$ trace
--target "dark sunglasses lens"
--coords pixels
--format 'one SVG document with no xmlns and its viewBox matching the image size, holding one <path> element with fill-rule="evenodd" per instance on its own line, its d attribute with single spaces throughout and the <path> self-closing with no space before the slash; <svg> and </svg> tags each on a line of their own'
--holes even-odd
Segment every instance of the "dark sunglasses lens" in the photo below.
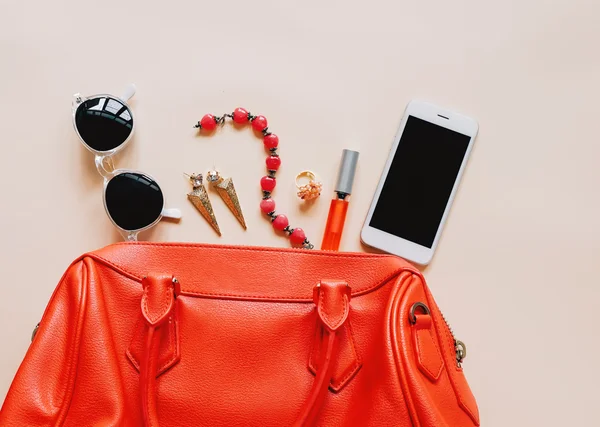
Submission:
<svg viewBox="0 0 600 427">
<path fill-rule="evenodd" d="M 110 97 L 98 97 L 84 101 L 79 105 L 75 113 L 75 123 L 80 136 L 87 145 L 94 150 L 101 152 L 109 151 L 118 147 L 124 143 L 132 132 L 133 122 L 130 109 L 121 101 Z"/>
<path fill-rule="evenodd" d="M 153 223 L 160 217 L 163 207 L 164 201 L 162 191 L 156 182 L 147 176 L 139 173 L 128 172 L 115 175 L 108 183 L 105 195 L 105 201 L 108 212 L 115 223 L 120 227 L 125 230 L 131 231 L 143 228 Z"/>
</svg>

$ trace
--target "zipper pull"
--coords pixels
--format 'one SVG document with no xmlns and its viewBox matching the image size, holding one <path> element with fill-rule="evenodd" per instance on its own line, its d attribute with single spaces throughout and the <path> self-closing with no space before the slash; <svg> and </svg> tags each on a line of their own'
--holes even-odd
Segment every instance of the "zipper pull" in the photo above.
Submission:
<svg viewBox="0 0 600 427">
<path fill-rule="evenodd" d="M 456 355 L 456 359 L 458 367 L 461 368 L 463 360 L 466 358 L 467 353 L 467 349 L 465 343 L 459 340 L 455 339 L 454 339 Z"/>
<path fill-rule="evenodd" d="M 37 334 L 41 322 L 38 322 L 33 331 L 31 335 L 31 341 L 32 343 L 34 339 Z"/>
<path fill-rule="evenodd" d="M 443 313 L 440 311 L 441 316 L 449 330 L 451 335 L 454 342 L 454 349 L 455 347 L 457 366 L 462 369 L 462 361 L 466 358 L 467 352 L 466 344 L 459 340 L 457 340 L 452 329 L 452 328 L 446 319 Z"/>
</svg>

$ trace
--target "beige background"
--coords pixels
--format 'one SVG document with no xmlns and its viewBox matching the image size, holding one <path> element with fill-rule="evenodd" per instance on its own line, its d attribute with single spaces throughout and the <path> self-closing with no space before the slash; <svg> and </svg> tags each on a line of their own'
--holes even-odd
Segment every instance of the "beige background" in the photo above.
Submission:
<svg viewBox="0 0 600 427">
<path fill-rule="evenodd" d="M 600 94 L 600 4 L 597 0 L 409 1 L 226 1 L 114 2 L 1 0 L 0 7 L 0 114 L 2 210 L 0 216 L 0 343 L 0 395 L 2 399 L 28 346 L 30 335 L 63 271 L 77 255 L 121 239 L 102 210 L 102 182 L 93 165 L 93 156 L 80 145 L 71 125 L 71 94 L 120 93 L 126 83 L 135 82 L 139 91 L 131 104 L 138 124 L 135 138 L 117 162 L 118 166 L 143 170 L 155 176 L 166 193 L 169 205 L 184 210 L 181 224 L 163 223 L 142 239 L 287 246 L 260 214 L 258 182 L 263 173 L 264 151 L 252 133 L 225 128 L 212 138 L 199 138 L 191 127 L 205 112 L 224 113 L 240 105 L 267 116 L 281 140 L 282 165 L 275 197 L 282 209 L 319 244 L 342 147 L 355 148 L 362 153 L 342 249 L 361 252 L 359 232 L 406 103 L 416 97 L 474 116 L 480 123 L 480 133 L 435 258 L 425 272 L 433 292 L 470 353 L 464 367 L 480 406 L 484 426 L 600 426 L 599 315 L 600 231 L 598 105 Z M 220 240 L 184 197 L 189 188 L 181 172 L 204 172 L 214 164 L 235 180 L 249 227 L 245 233 L 217 197 L 212 199 L 224 234 Z M 295 200 L 293 176 L 306 167 L 320 173 L 326 187 L 323 198 L 307 210 Z"/>
</svg>

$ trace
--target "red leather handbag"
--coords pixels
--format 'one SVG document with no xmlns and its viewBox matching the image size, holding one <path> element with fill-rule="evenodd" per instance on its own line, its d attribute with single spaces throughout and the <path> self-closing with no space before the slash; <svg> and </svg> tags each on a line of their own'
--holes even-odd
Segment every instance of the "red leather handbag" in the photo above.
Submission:
<svg viewBox="0 0 600 427">
<path fill-rule="evenodd" d="M 6 397 L 0 416 L 1 426 L 316 426 L 398 426 L 457 427 L 480 425 L 477 405 L 461 370 L 462 346 L 454 338 L 418 270 L 399 258 L 380 255 L 178 244 L 120 243 L 86 255 L 73 263 L 60 282 L 39 325 L 39 329 Z"/>
</svg>

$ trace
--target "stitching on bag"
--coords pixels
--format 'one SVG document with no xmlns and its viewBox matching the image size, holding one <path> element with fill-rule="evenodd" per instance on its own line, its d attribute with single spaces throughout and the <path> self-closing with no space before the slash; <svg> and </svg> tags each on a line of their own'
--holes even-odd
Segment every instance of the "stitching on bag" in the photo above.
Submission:
<svg viewBox="0 0 600 427">
<path fill-rule="evenodd" d="M 323 292 L 320 292 L 319 295 L 319 313 L 323 318 L 325 323 L 328 324 L 329 322 L 327 314 L 324 312 L 323 303 Z"/>
<path fill-rule="evenodd" d="M 177 356 L 177 355 L 174 344 L 175 340 L 175 326 L 173 323 L 173 329 L 169 328 L 167 332 L 170 334 L 169 345 L 169 351 L 172 352 L 173 356 L 171 359 L 166 362 L 159 368 L 159 372 L 167 368 L 170 364 L 176 360 Z"/>
<path fill-rule="evenodd" d="M 355 342 L 355 340 L 353 330 L 351 326 L 351 322 L 349 320 L 346 324 L 346 326 L 349 332 L 350 342 L 353 354 L 355 359 L 354 360 L 355 368 L 354 368 L 352 373 L 351 373 L 342 380 L 342 384 L 353 374 L 355 370 L 359 369 L 362 364 L 361 360 L 356 349 Z"/>
<path fill-rule="evenodd" d="M 341 380 L 337 381 L 338 386 L 334 385 L 338 390 L 342 388 L 345 384 L 361 367 L 360 358 L 359 358 L 355 348 L 353 332 L 351 326 L 350 327 L 351 322 L 349 320 L 345 325 L 345 326 L 349 332 L 349 339 L 352 350 L 354 357 L 354 363 L 348 374 L 344 376 Z"/>
<path fill-rule="evenodd" d="M 158 370 L 157 376 L 161 374 L 163 370 L 167 369 L 171 364 L 177 360 L 178 356 L 176 349 L 175 343 L 176 331 L 174 316 L 173 315 L 172 332 L 171 334 L 171 329 L 168 330 L 168 333 L 170 333 L 170 343 L 169 350 L 173 353 L 173 357 L 168 361 L 161 366 Z"/>
<path fill-rule="evenodd" d="M 173 291 L 167 287 L 164 293 L 164 297 L 165 297 L 163 306 L 162 306 L 159 314 L 156 319 L 163 317 L 167 314 L 167 308 L 169 307 L 171 300 Z"/>
<path fill-rule="evenodd" d="M 148 298 L 147 294 L 148 292 L 146 287 L 143 291 L 142 301 L 143 305 L 143 312 L 144 316 L 148 318 L 151 321 L 148 308 Z"/>
<path fill-rule="evenodd" d="M 234 297 L 237 299 L 248 299 L 246 298 L 255 299 L 284 300 L 295 300 L 303 302 L 313 302 L 309 298 L 303 297 L 278 296 L 256 295 L 237 294 L 223 293 L 206 293 L 197 291 L 185 290 L 182 289 L 181 294 L 184 295 L 191 295 L 211 297 Z"/>
<path fill-rule="evenodd" d="M 433 378 L 434 376 L 432 372 L 428 369 L 422 361 L 421 352 L 421 344 L 419 336 L 419 331 L 414 331 L 417 333 L 415 333 L 417 344 L 417 348 L 419 363 L 419 365 L 427 371 L 432 377 Z"/>
<path fill-rule="evenodd" d="M 84 256 L 98 260 L 106 264 L 114 269 L 115 271 L 123 273 L 131 279 L 140 283 L 142 282 L 142 277 L 136 274 L 129 271 L 125 268 L 112 262 L 101 256 L 95 253 L 90 253 Z"/>
<path fill-rule="evenodd" d="M 421 344 L 420 333 L 421 331 L 417 330 L 416 333 L 417 349 L 419 356 L 419 362 L 420 366 L 426 370 L 431 376 L 431 378 L 436 382 L 439 378 L 439 374 L 440 376 L 443 366 L 443 361 L 442 364 L 441 364 L 437 374 L 434 374 L 426 365 L 423 361 L 421 354 L 421 348 L 422 348 Z M 441 355 L 434 342 L 434 346 L 438 355 L 439 357 L 440 355 L 440 360 L 443 360 Z"/>
<path fill-rule="evenodd" d="M 333 325 L 329 325 L 330 321 L 329 317 L 324 309 L 318 311 L 322 312 L 321 313 L 326 323 L 332 329 L 337 329 L 344 321 L 347 318 L 348 308 L 349 307 L 347 295 L 344 295 L 344 311 L 342 317 Z M 323 292 L 320 292 L 319 301 L 319 305 L 323 308 Z"/>
<path fill-rule="evenodd" d="M 435 341 L 433 336 L 431 336 L 431 331 L 428 331 L 430 335 L 432 340 L 437 354 L 441 363 L 438 374 L 437 373 L 436 380 L 439 379 L 439 375 L 440 376 L 444 366 L 445 366 L 445 362 L 440 350 L 436 342 Z"/>
<path fill-rule="evenodd" d="M 342 378 L 342 379 L 337 382 L 337 385 L 333 384 L 334 387 L 338 389 L 338 390 L 342 388 L 343 385 L 357 372 L 361 365 L 360 365 L 355 362 L 348 374 Z"/>
<path fill-rule="evenodd" d="M 133 336 L 131 340 L 127 349 L 126 354 L 131 362 L 139 373 L 140 367 L 137 360 L 131 351 L 131 349 L 135 347 L 135 342 L 138 337 L 138 333 L 141 327 L 146 327 L 145 320 L 142 312 L 142 317 L 138 319 L 135 326 Z"/>
<path fill-rule="evenodd" d="M 276 296 L 268 295 L 250 295 L 242 294 L 220 293 L 211 293 L 187 290 L 182 289 L 180 294 L 185 294 L 211 297 L 233 297 L 237 299 L 253 298 L 258 299 L 275 300 L 296 300 L 304 302 L 312 302 L 312 298 L 302 297 Z M 401 268 L 388 275 L 381 281 L 369 287 L 362 289 L 357 289 L 352 295 L 354 298 L 365 294 L 388 283 L 388 282 L 396 277 L 404 271 L 414 272 L 412 269 Z"/>
<path fill-rule="evenodd" d="M 348 321 L 346 325 L 349 332 L 351 346 L 352 348 L 353 354 L 355 358 L 355 363 L 360 364 L 361 360 L 356 349 L 354 341 L 355 340 L 353 330 L 351 326 L 351 321 Z"/>
<path fill-rule="evenodd" d="M 140 367 L 138 362 L 134 355 L 131 352 L 129 348 L 126 352 L 127 355 L 130 361 L 134 366 L 138 372 L 140 371 Z"/>
<path fill-rule="evenodd" d="M 351 322 L 347 321 L 344 326 L 347 326 L 349 332 L 348 337 L 354 358 L 352 365 L 347 369 L 348 373 L 340 379 L 336 381 L 332 379 L 332 383 L 330 385 L 337 394 L 345 385 L 347 381 L 356 374 L 357 371 L 361 368 L 362 364 L 355 347 L 353 331 L 351 327 Z M 311 346 L 311 350 L 309 362 L 309 367 L 313 374 L 316 374 L 318 367 L 315 361 L 316 360 L 314 354 L 316 351 L 316 345 L 317 339 L 313 339 Z M 322 326 L 319 321 L 317 324 L 317 329 L 315 333 L 315 337 L 318 333 Z"/>
<path fill-rule="evenodd" d="M 312 298 L 302 297 L 276 296 L 270 295 L 252 295 L 224 293 L 213 293 L 188 290 L 181 288 L 181 295 L 205 297 L 229 297 L 242 300 L 245 299 L 258 299 L 270 301 L 282 301 L 286 300 L 291 301 L 308 302 L 312 302 Z M 355 297 L 363 295 L 382 286 L 403 272 L 407 271 L 417 275 L 415 270 L 408 266 L 404 266 L 397 269 L 392 273 L 387 276 L 381 281 L 369 287 L 361 289 L 357 289 L 352 295 Z M 123 273 L 133 280 L 141 282 L 141 278 L 137 275 L 97 254 L 98 253 L 89 253 L 83 256 L 95 259 L 103 263 L 117 271 Z M 132 243 L 120 243 L 117 245 L 127 245 Z M 384 255 L 379 257 L 388 257 Z"/>
<path fill-rule="evenodd" d="M 169 340 L 169 352 L 173 354 L 172 358 L 164 363 L 158 370 L 159 375 L 165 370 L 174 362 L 177 360 L 178 356 L 175 343 L 176 341 L 176 328 L 174 323 L 168 328 Z M 139 373 L 140 367 L 139 363 L 137 359 L 133 354 L 130 349 L 133 344 L 130 344 L 130 348 L 127 349 L 126 353 L 130 361 L 134 366 Z M 136 332 L 139 328 L 139 321 L 136 328 Z M 148 327 L 145 324 L 144 327 Z"/>
<path fill-rule="evenodd" d="M 142 299 L 144 307 L 144 310 L 147 316 L 151 323 L 153 323 L 160 318 L 166 314 L 166 309 L 169 304 L 171 295 L 171 290 L 168 286 L 164 294 L 164 302 L 158 313 L 155 317 L 150 316 L 150 312 L 148 309 L 148 291 L 147 293 L 148 286 L 143 292 L 143 297 Z"/>
<path fill-rule="evenodd" d="M 314 335 L 313 333 L 313 339 L 311 345 L 309 361 L 308 365 L 309 369 L 316 373 L 317 368 L 314 355 L 316 351 L 316 347 L 321 330 L 322 326 L 318 315 L 317 313 L 316 330 Z"/>
<path fill-rule="evenodd" d="M 216 249 L 228 251 L 247 252 L 253 253 L 256 252 L 282 252 L 293 253 L 304 256 L 325 257 L 350 258 L 395 259 L 397 257 L 390 255 L 361 253 L 325 252 L 311 252 L 304 249 L 283 248 L 253 247 L 234 245 L 225 246 L 221 245 L 169 243 L 137 242 L 132 243 L 128 242 L 117 242 L 111 246 L 124 246 L 131 245 L 138 246 L 161 247 L 167 248 L 174 247 L 203 250 L 201 249 Z"/>
</svg>

